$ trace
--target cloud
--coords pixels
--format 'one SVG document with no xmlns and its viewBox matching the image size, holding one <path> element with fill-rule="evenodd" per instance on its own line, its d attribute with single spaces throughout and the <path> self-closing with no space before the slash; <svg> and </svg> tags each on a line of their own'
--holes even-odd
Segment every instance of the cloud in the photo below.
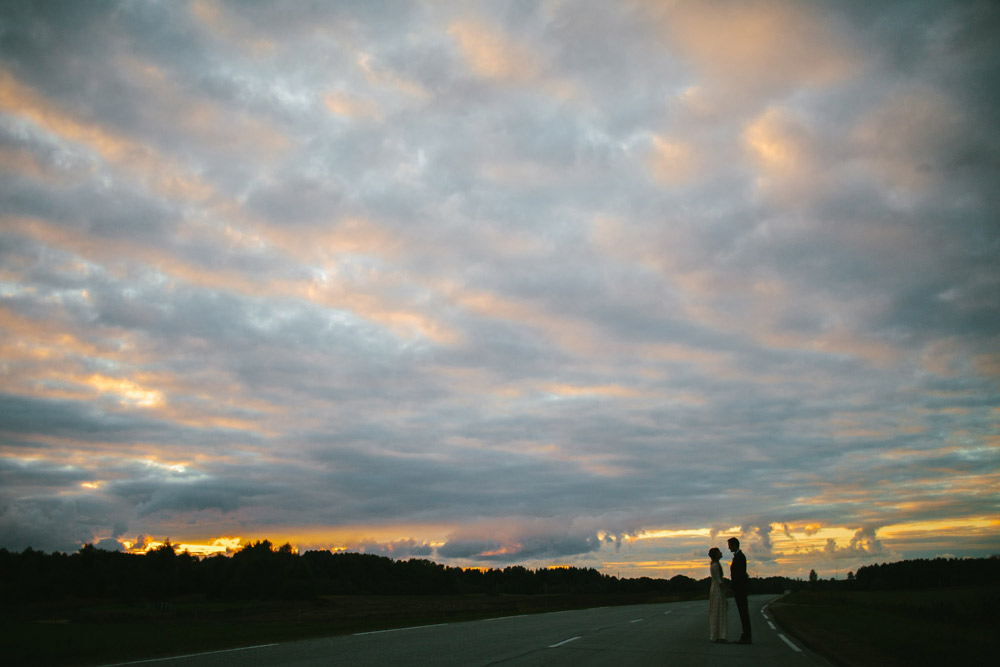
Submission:
<svg viewBox="0 0 1000 667">
<path fill-rule="evenodd" d="M 332 92 L 325 95 L 323 99 L 326 106 L 332 113 L 352 119 L 363 118 L 378 118 L 380 114 L 378 107 L 372 101 L 357 98 L 346 93 Z"/>
<path fill-rule="evenodd" d="M 822 15 L 815 8 L 792 2 L 711 3 L 682 2 L 665 5 L 653 2 L 639 4 L 660 22 L 671 46 L 688 58 L 693 66 L 728 88 L 743 91 L 753 90 L 772 94 L 784 88 L 803 86 L 820 86 L 838 82 L 850 74 L 857 64 L 849 41 L 845 39 L 840 22 L 828 15 Z"/>
<path fill-rule="evenodd" d="M 356 550 L 362 553 L 379 555 L 401 560 L 409 558 L 427 558 L 434 554 L 434 547 L 427 542 L 419 543 L 412 539 L 405 539 L 386 543 L 381 543 L 374 540 L 366 540 L 348 546 L 348 550 Z"/>
<path fill-rule="evenodd" d="M 538 560 L 558 559 L 596 552 L 602 544 L 596 533 L 573 529 L 557 521 L 533 519 L 528 521 L 500 522 L 489 522 L 487 529 L 481 524 L 471 528 L 461 529 L 448 537 L 447 542 L 436 549 L 436 554 L 444 558 L 479 562 L 520 563 Z"/>
<path fill-rule="evenodd" d="M 102 499 L 85 494 L 66 496 L 39 493 L 30 497 L 14 497 L 9 492 L 0 497 L 0 543 L 10 550 L 18 551 L 29 547 L 49 551 L 74 552 L 85 543 L 93 541 L 93 536 L 104 531 L 106 525 L 114 520 L 118 508 Z"/>
<path fill-rule="evenodd" d="M 832 151 L 820 149 L 811 129 L 792 112 L 772 107 L 748 123 L 743 134 L 743 140 L 747 151 L 758 172 L 757 188 L 766 196 L 772 197 L 784 205 L 797 206 L 814 201 L 826 187 L 824 174 L 829 170 L 829 165 L 823 164 L 817 155 L 829 156 Z"/>
<path fill-rule="evenodd" d="M 869 157 L 871 170 L 883 180 L 887 187 L 900 190 L 912 196 L 919 196 L 917 192 L 935 184 L 935 172 L 949 171 L 975 149 L 967 143 L 971 138 L 964 133 L 968 120 L 953 98 L 938 88 L 919 86 L 891 91 L 877 108 L 859 123 L 855 131 L 855 140 L 862 155 Z"/>
<path fill-rule="evenodd" d="M 741 548 L 746 548 L 752 551 L 756 560 L 766 562 L 775 560 L 776 556 L 773 551 L 771 537 L 772 525 L 768 523 L 762 523 L 755 525 L 743 526 L 742 531 L 742 535 Z"/>
<path fill-rule="evenodd" d="M 848 558 L 886 556 L 887 552 L 881 542 L 877 537 L 877 527 L 863 527 L 857 531 L 846 546 L 838 546 L 836 540 L 832 538 L 828 539 L 823 549 L 825 555 L 835 558 Z"/>
<path fill-rule="evenodd" d="M 97 542 L 94 546 L 98 549 L 106 551 L 119 552 L 125 550 L 124 545 L 118 540 L 114 538 L 106 538 Z"/>
<path fill-rule="evenodd" d="M 537 75 L 538 64 L 528 48 L 510 41 L 493 29 L 475 20 L 456 21 L 447 31 L 455 40 L 463 57 L 475 72 L 487 78 L 504 79 L 530 79 Z"/>
<path fill-rule="evenodd" d="M 703 530 L 739 528 L 763 571 L 809 566 L 790 557 L 825 559 L 824 545 L 877 553 L 874 534 L 852 543 L 841 527 L 876 526 L 885 553 L 982 553 L 982 534 L 947 533 L 953 545 L 901 527 L 933 521 L 980 522 L 996 482 L 997 308 L 994 72 L 996 11 L 988 3 L 813 6 L 777 1 L 748 3 L 320 4 L 206 2 L 114 5 L 22 5 L 0 9 L 0 404 L 1 546 L 62 549 L 136 533 L 188 543 L 239 534 L 465 563 L 570 562 L 649 573 L 667 565 L 702 572 Z"/>
</svg>

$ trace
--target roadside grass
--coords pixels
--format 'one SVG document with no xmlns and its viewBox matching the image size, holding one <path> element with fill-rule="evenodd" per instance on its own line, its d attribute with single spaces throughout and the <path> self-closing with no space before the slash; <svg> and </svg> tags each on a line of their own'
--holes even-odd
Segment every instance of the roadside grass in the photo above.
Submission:
<svg viewBox="0 0 1000 667">
<path fill-rule="evenodd" d="M 325 596 L 312 601 L 221 602 L 195 598 L 177 600 L 164 607 L 147 603 L 128 604 L 114 601 L 75 601 L 4 609 L 0 617 L 0 645 L 5 665 L 99 665 L 296 640 L 402 627 L 610 605 L 674 601 L 682 598 L 600 595 L 464 595 L 388 596 Z"/>
<path fill-rule="evenodd" d="M 801 591 L 790 594 L 769 607 L 777 623 L 810 649 L 842 667 L 912 667 L 916 665 L 951 665 L 977 660 L 993 662 L 1000 635 L 1000 619 L 996 611 L 1000 603 L 1000 584 L 991 583 L 976 587 L 947 588 L 916 591 Z"/>
</svg>

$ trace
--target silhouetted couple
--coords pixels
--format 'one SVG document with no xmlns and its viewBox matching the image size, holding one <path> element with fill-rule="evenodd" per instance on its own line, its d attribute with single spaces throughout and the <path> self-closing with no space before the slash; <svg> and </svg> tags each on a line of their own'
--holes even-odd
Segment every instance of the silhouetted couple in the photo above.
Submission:
<svg viewBox="0 0 1000 667">
<path fill-rule="evenodd" d="M 741 621 L 742 633 L 737 643 L 744 644 L 751 644 L 751 632 L 747 598 L 749 585 L 746 557 L 740 549 L 739 541 L 736 537 L 728 539 L 728 546 L 733 555 L 730 567 L 730 578 L 731 584 L 727 584 L 723 578 L 721 560 L 722 552 L 714 546 L 708 553 L 711 560 L 710 568 L 711 584 L 709 601 L 710 629 L 710 640 L 721 643 L 726 642 L 727 630 L 727 591 L 733 595 Z"/>
</svg>

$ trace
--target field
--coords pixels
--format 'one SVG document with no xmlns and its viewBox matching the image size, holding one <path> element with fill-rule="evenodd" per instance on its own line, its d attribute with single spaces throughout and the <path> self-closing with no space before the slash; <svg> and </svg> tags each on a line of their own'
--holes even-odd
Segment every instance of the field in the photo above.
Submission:
<svg viewBox="0 0 1000 667">
<path fill-rule="evenodd" d="M 1000 586 L 994 583 L 982 586 L 894 592 L 866 592 L 858 591 L 818 592 L 803 591 L 790 594 L 770 607 L 777 623 L 815 652 L 844 667 L 883 667 L 966 664 L 970 661 L 993 661 L 1000 631 L 997 609 L 1000 604 Z"/>
<path fill-rule="evenodd" d="M 213 602 L 198 598 L 178 600 L 162 607 L 147 603 L 130 605 L 118 602 L 67 602 L 5 610 L 0 625 L 0 640 L 6 665 L 94 665 L 378 629 L 607 605 L 671 601 L 672 598 L 600 595 L 428 595 L 424 596 L 328 596 L 305 602 Z"/>
</svg>

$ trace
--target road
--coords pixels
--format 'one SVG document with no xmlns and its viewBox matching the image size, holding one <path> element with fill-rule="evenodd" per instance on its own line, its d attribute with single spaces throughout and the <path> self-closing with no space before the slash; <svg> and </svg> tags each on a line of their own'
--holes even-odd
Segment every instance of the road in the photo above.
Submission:
<svg viewBox="0 0 1000 667">
<path fill-rule="evenodd" d="M 507 667 L 556 666 L 708 666 L 829 667 L 829 663 L 800 646 L 775 628 L 765 606 L 779 596 L 767 595 L 749 598 L 754 636 L 754 645 L 718 644 L 708 641 L 708 602 L 704 601 L 599 608 L 417 627 L 275 644 L 127 664 L 186 667 L 203 667 L 238 664 L 242 667 L 281 665 L 314 666 L 333 664 L 456 667 L 499 665 Z M 729 602 L 729 638 L 736 639 L 741 631 L 735 605 Z"/>
</svg>

